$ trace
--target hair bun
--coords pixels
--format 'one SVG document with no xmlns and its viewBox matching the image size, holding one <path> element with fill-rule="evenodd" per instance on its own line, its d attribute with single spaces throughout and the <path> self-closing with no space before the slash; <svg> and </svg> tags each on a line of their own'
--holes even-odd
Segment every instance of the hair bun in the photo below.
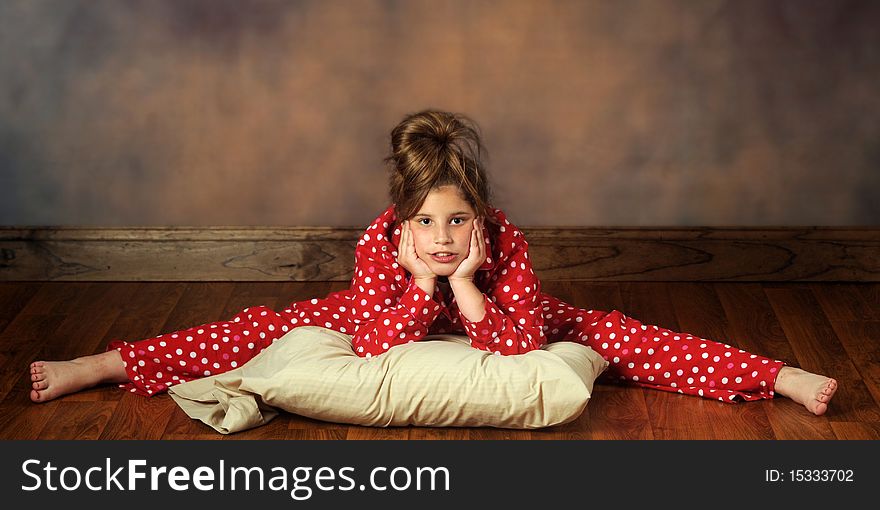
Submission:
<svg viewBox="0 0 880 510">
<path fill-rule="evenodd" d="M 434 110 L 424 110 L 420 112 L 407 115 L 394 129 L 391 134 L 391 155 L 387 160 L 392 161 L 399 172 L 406 173 L 406 168 L 412 166 L 413 159 L 420 159 L 424 157 L 439 157 L 451 148 L 461 158 L 468 158 L 473 161 L 480 161 L 483 156 L 483 149 L 478 128 L 474 122 L 463 114 Z"/>
<path fill-rule="evenodd" d="M 474 121 L 462 114 L 433 110 L 424 110 L 417 113 L 409 114 L 392 130 L 390 140 L 391 152 L 384 160 L 391 167 L 390 192 L 393 203 L 401 206 L 399 211 L 406 219 L 420 206 L 430 190 L 446 185 L 454 185 L 460 189 L 463 195 L 479 215 L 489 201 L 489 189 L 484 167 L 485 151 L 482 144 L 479 129 Z"/>
<path fill-rule="evenodd" d="M 430 126 L 434 130 L 428 135 L 433 137 L 438 144 L 448 144 L 453 138 L 455 134 L 453 124 L 446 122 L 448 123 L 438 123 Z"/>
</svg>

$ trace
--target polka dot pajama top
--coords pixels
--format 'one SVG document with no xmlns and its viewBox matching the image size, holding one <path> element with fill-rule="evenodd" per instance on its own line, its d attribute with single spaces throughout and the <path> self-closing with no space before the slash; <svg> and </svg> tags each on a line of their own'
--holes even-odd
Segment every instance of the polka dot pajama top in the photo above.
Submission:
<svg viewBox="0 0 880 510">
<path fill-rule="evenodd" d="M 775 378 L 783 363 L 710 340 L 640 322 L 617 311 L 582 310 L 541 292 L 541 285 L 532 268 L 523 232 L 509 222 L 503 212 L 495 208 L 483 227 L 488 257 L 474 275 L 474 284 L 484 292 L 486 313 L 480 322 L 472 322 L 459 312 L 454 295 L 445 295 L 438 285 L 430 296 L 413 283 L 408 272 L 395 261 L 401 232 L 392 204 L 366 230 L 356 246 L 354 275 L 349 289 L 331 293 L 325 298 L 294 302 L 279 313 L 264 306 L 249 307 L 225 321 L 202 325 L 136 342 L 113 340 L 106 348 L 120 351 L 130 382 L 121 386 L 144 396 L 164 392 L 170 385 L 220 373 L 239 367 L 293 328 L 306 325 L 328 328 L 352 336 L 352 346 L 357 355 L 368 358 L 378 355 L 397 345 L 417 341 L 430 334 L 444 333 L 467 334 L 473 347 L 500 355 L 522 354 L 556 341 L 572 341 L 587 345 L 609 361 L 609 369 L 601 376 L 661 390 L 702 396 L 728 402 L 772 398 Z"/>
</svg>

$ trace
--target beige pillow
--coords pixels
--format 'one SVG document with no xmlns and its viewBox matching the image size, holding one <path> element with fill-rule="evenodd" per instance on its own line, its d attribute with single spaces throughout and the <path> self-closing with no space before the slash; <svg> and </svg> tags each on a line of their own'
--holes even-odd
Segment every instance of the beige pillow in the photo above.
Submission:
<svg viewBox="0 0 880 510">
<path fill-rule="evenodd" d="M 556 342 L 523 355 L 499 356 L 470 347 L 466 335 L 432 335 L 421 341 L 394 347 L 382 355 L 368 359 L 359 357 L 352 351 L 350 335 L 314 326 L 301 326 L 290 331 L 241 367 L 225 373 L 174 386 L 169 389 L 172 398 L 192 418 L 201 420 L 221 433 L 230 433 L 262 425 L 278 415 L 278 409 L 321 420 L 372 426 L 481 426 L 530 429 L 565 423 L 580 416 L 590 397 L 595 379 L 609 364 L 591 348 L 572 342 Z"/>
</svg>

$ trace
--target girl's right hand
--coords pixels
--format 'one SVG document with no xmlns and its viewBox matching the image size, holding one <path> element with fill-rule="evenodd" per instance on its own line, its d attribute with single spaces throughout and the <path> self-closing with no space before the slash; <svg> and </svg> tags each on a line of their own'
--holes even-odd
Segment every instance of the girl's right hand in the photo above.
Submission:
<svg viewBox="0 0 880 510">
<path fill-rule="evenodd" d="M 416 252 L 413 238 L 409 226 L 409 220 L 404 220 L 401 225 L 401 236 L 398 248 L 398 254 L 397 261 L 401 266 L 412 274 L 414 279 L 420 280 L 435 279 L 436 276 L 423 260 L 419 258 Z"/>
</svg>

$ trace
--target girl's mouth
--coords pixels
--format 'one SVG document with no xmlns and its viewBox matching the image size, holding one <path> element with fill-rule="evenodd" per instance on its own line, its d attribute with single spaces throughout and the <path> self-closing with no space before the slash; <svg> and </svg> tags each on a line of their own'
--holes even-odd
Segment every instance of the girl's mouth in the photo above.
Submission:
<svg viewBox="0 0 880 510">
<path fill-rule="evenodd" d="M 443 263 L 450 263 L 455 259 L 456 255 L 446 252 L 439 252 L 435 254 L 431 254 L 431 256 L 436 262 Z"/>
</svg>

